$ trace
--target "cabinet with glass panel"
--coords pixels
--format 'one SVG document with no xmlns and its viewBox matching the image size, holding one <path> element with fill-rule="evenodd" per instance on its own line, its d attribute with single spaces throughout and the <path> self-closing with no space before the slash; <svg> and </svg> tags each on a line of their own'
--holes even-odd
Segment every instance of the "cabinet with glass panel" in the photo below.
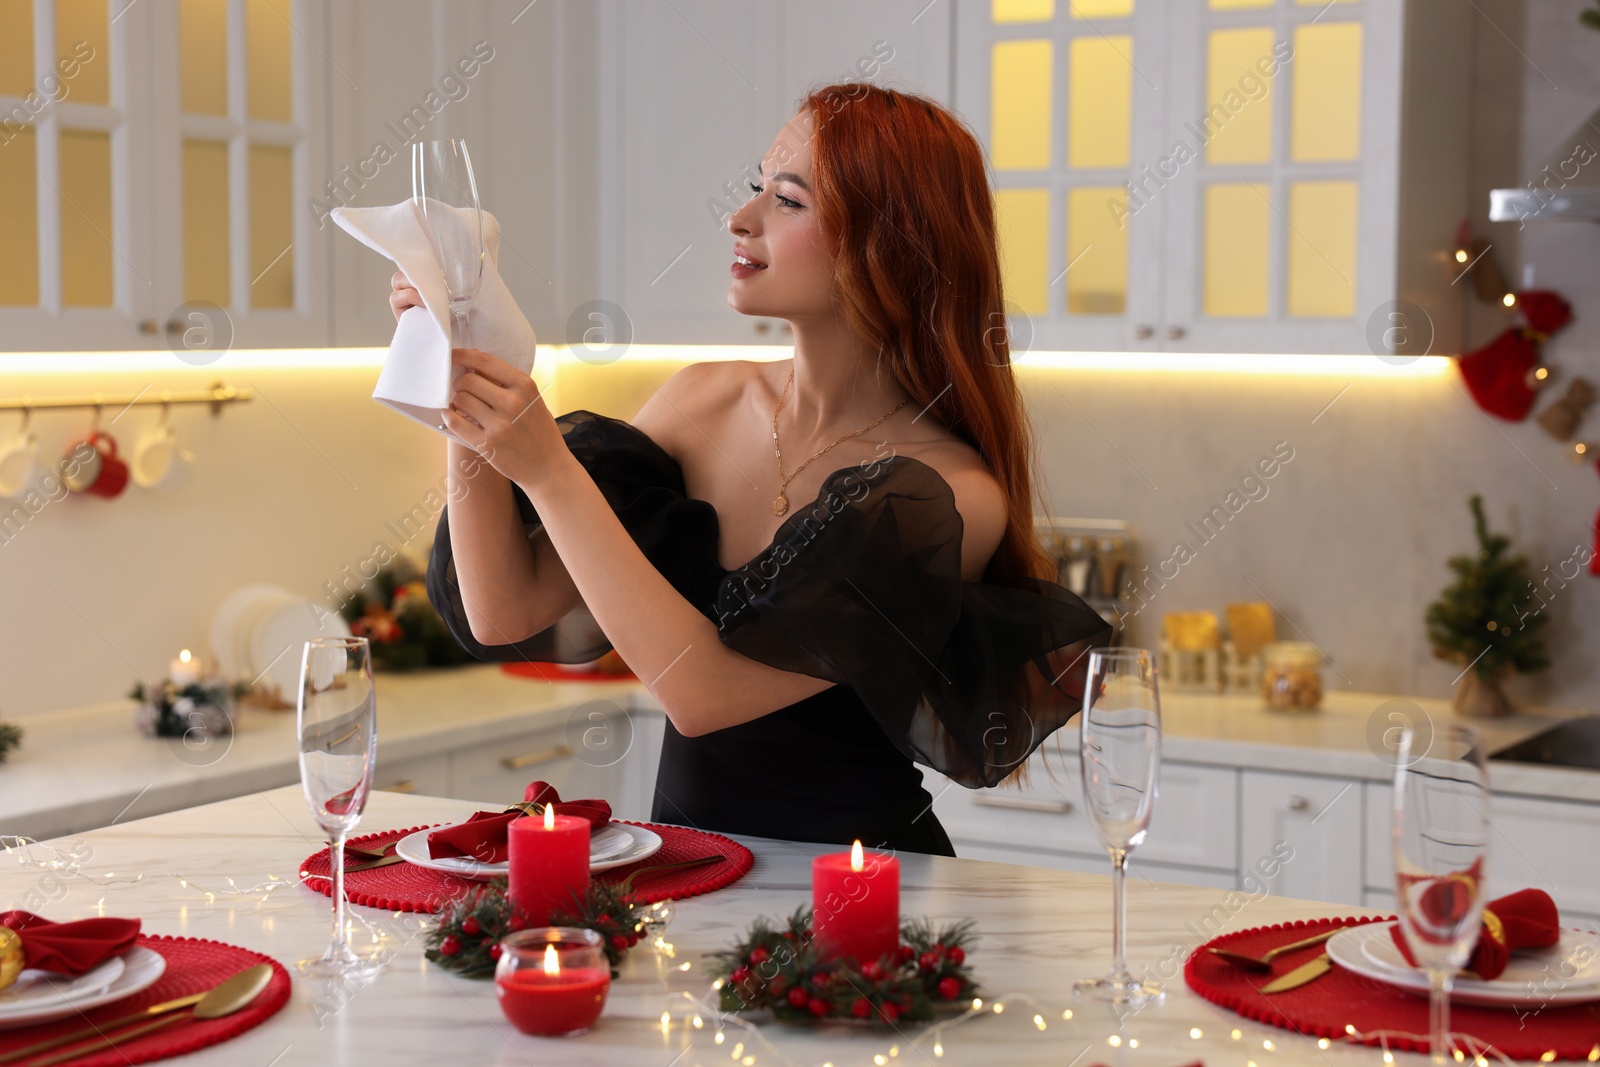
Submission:
<svg viewBox="0 0 1600 1067">
<path fill-rule="evenodd" d="M 1456 226 L 1470 211 L 1465 193 L 1468 5 L 1426 0 L 967 0 L 958 7 L 956 103 L 985 140 L 994 178 L 1005 286 L 1014 324 L 1025 316 L 1033 348 L 1076 350 L 1414 354 L 1457 351 L 1460 339 L 1461 293 L 1453 284 Z"/>
<path fill-rule="evenodd" d="M 329 310 L 310 218 L 296 206 L 307 201 L 310 175 L 320 173 L 325 104 L 323 64 L 312 60 L 327 17 L 323 0 L 0 0 L 0 291 L 0 345 L 11 350 L 95 349 L 253 347 L 327 343 Z"/>
</svg>

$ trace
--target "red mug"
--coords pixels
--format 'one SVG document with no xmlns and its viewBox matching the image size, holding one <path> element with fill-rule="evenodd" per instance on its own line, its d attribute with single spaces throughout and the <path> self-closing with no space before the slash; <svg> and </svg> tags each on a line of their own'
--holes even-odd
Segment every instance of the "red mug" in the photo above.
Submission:
<svg viewBox="0 0 1600 1067">
<path fill-rule="evenodd" d="M 129 477 L 129 467 L 118 455 L 116 441 L 108 434 L 96 431 L 83 440 L 70 445 L 61 463 L 62 477 L 70 490 L 98 495 L 109 499 L 118 496 L 126 487 Z"/>
</svg>

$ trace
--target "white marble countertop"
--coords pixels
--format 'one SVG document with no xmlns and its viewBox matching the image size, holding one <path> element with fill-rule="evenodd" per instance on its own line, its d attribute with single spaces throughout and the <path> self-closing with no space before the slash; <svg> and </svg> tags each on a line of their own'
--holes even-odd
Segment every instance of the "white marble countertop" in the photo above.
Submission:
<svg viewBox="0 0 1600 1067">
<path fill-rule="evenodd" d="M 242 710 L 234 737 L 222 748 L 188 749 L 181 740 L 144 738 L 132 726 L 133 701 L 123 700 L 24 716 L 25 741 L 0 767 L 0 831 L 38 837 L 208 802 L 298 781 L 291 711 Z M 1383 780 L 1392 772 L 1371 748 L 1394 712 L 1445 722 L 1455 720 L 1447 701 L 1330 690 L 1320 712 L 1271 713 L 1253 695 L 1163 692 L 1164 757 L 1174 761 Z M 508 675 L 492 663 L 377 676 L 380 761 L 385 764 L 466 746 L 502 740 L 557 723 L 587 701 L 606 700 L 633 713 L 660 714 L 659 706 L 640 682 L 549 682 Z M 1600 771 L 1491 762 L 1491 778 L 1497 792 L 1600 803 Z M 1529 713 L 1483 723 L 1494 749 L 1510 745 L 1581 713 L 1537 708 Z"/>
<path fill-rule="evenodd" d="M 981 934 L 972 958 L 978 978 L 991 998 L 1010 993 L 1005 1014 L 985 1012 L 941 1034 L 942 1056 L 934 1055 L 931 1036 L 909 1026 L 892 1033 L 839 1024 L 813 1030 L 720 1017 L 691 1001 L 708 993 L 704 954 L 724 947 L 758 915 L 780 917 L 810 899 L 809 858 L 834 848 L 742 837 L 757 857 L 752 872 L 725 890 L 679 902 L 666 936 L 676 954 L 666 959 L 642 941 L 625 962 L 599 1024 L 585 1036 L 543 1040 L 515 1032 L 498 1011 L 492 983 L 452 976 L 423 960 L 422 917 L 352 906 L 358 943 L 377 930 L 391 956 L 388 968 L 368 984 L 333 986 L 296 979 L 291 1002 L 271 1020 L 233 1041 L 190 1055 L 184 1064 L 539 1064 L 671 1067 L 726 1063 L 741 1041 L 746 1064 L 1065 1064 L 1170 1067 L 1202 1058 L 1208 1067 L 1272 1067 L 1283 1064 L 1368 1067 L 1381 1063 L 1378 1049 L 1338 1045 L 1323 1051 L 1303 1036 L 1255 1024 L 1196 997 L 1174 976 L 1166 1000 L 1118 1021 L 1110 1009 L 1072 998 L 1071 981 L 1103 972 L 1109 964 L 1110 878 L 916 854 L 901 856 L 902 916 L 948 920 L 973 917 Z M 287 966 L 324 948 L 331 919 L 328 900 L 294 881 L 299 863 L 322 843 L 296 786 L 93 830 L 57 845 L 76 845 L 85 863 L 54 900 L 37 909 L 57 921 L 103 914 L 140 916 L 148 933 L 215 938 L 269 954 Z M 1129 880 L 1129 963 L 1135 973 L 1166 976 L 1205 937 L 1195 924 L 1222 914 L 1228 929 L 1321 916 L 1373 914 L 1363 909 Z M 474 804 L 374 792 L 359 833 L 465 816 Z M 44 883 L 42 871 L 0 864 L 0 896 L 10 908 Z M 229 884 L 249 888 L 273 876 L 292 883 L 268 894 L 232 895 Z M 1400 1063 L 1425 1063 L 1422 1057 L 1400 1053 Z"/>
</svg>

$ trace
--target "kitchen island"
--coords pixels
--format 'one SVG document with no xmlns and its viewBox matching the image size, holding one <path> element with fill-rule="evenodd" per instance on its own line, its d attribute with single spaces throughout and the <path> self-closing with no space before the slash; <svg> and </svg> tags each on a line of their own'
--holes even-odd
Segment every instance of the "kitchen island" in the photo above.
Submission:
<svg viewBox="0 0 1600 1067">
<path fill-rule="evenodd" d="M 1073 999 L 1071 981 L 1103 972 L 1109 964 L 1110 877 L 972 860 L 901 854 L 902 916 L 977 920 L 974 972 L 989 998 L 1009 993 L 1001 1015 L 986 1011 L 939 1036 L 940 1051 L 912 1025 L 893 1031 L 840 1023 L 814 1031 L 763 1021 L 755 1031 L 692 1000 L 709 992 L 705 954 L 725 947 L 758 915 L 782 917 L 810 898 L 810 857 L 837 847 L 740 837 L 755 854 L 754 869 L 727 889 L 677 902 L 665 939 L 673 948 L 669 958 L 643 940 L 625 960 L 601 1020 L 587 1036 L 542 1040 L 515 1032 L 498 1009 L 492 982 L 452 976 L 423 959 L 427 917 L 352 906 L 352 935 L 358 947 L 376 938 L 391 962 L 373 981 L 339 986 L 294 979 L 292 998 L 279 1014 L 237 1039 L 183 1058 L 185 1064 L 539 1064 L 667 1067 L 717 1063 L 798 1064 L 1119 1064 L 1169 1067 L 1202 1059 L 1208 1067 L 1374 1065 L 1381 1052 L 1353 1045 L 1319 1049 L 1312 1040 L 1245 1020 L 1192 994 L 1178 972 L 1186 952 L 1217 932 L 1297 919 L 1374 914 L 1361 908 L 1129 880 L 1129 966 L 1167 980 L 1168 998 L 1119 1021 L 1109 1007 Z M 141 917 L 145 933 L 212 938 L 267 953 L 292 970 L 294 960 L 321 952 L 330 931 L 328 898 L 296 882 L 300 862 L 323 845 L 297 785 L 87 831 L 51 843 L 75 851 L 83 865 L 37 910 L 57 921 L 102 914 Z M 374 792 L 357 834 L 466 817 L 476 805 L 444 798 Z M 41 870 L 9 863 L 0 868 L 0 898 L 10 907 L 56 883 Z M 277 879 L 287 884 L 269 891 L 254 888 Z M 1397 1053 L 1399 1062 L 1425 1062 L 1423 1057 Z"/>
</svg>

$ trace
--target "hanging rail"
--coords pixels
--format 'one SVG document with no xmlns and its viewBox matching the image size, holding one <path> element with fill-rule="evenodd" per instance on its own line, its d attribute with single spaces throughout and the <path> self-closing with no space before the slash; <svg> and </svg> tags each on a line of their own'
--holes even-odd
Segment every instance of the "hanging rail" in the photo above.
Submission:
<svg viewBox="0 0 1600 1067">
<path fill-rule="evenodd" d="M 45 409 L 126 407 L 138 405 L 207 403 L 212 405 L 212 415 L 218 415 L 226 404 L 250 401 L 254 397 L 251 389 L 228 386 L 219 380 L 206 389 L 176 391 L 172 390 L 152 391 L 148 390 L 130 394 L 115 394 L 99 393 L 51 397 L 0 398 L 0 411 L 19 410 L 26 412 Z"/>
</svg>

